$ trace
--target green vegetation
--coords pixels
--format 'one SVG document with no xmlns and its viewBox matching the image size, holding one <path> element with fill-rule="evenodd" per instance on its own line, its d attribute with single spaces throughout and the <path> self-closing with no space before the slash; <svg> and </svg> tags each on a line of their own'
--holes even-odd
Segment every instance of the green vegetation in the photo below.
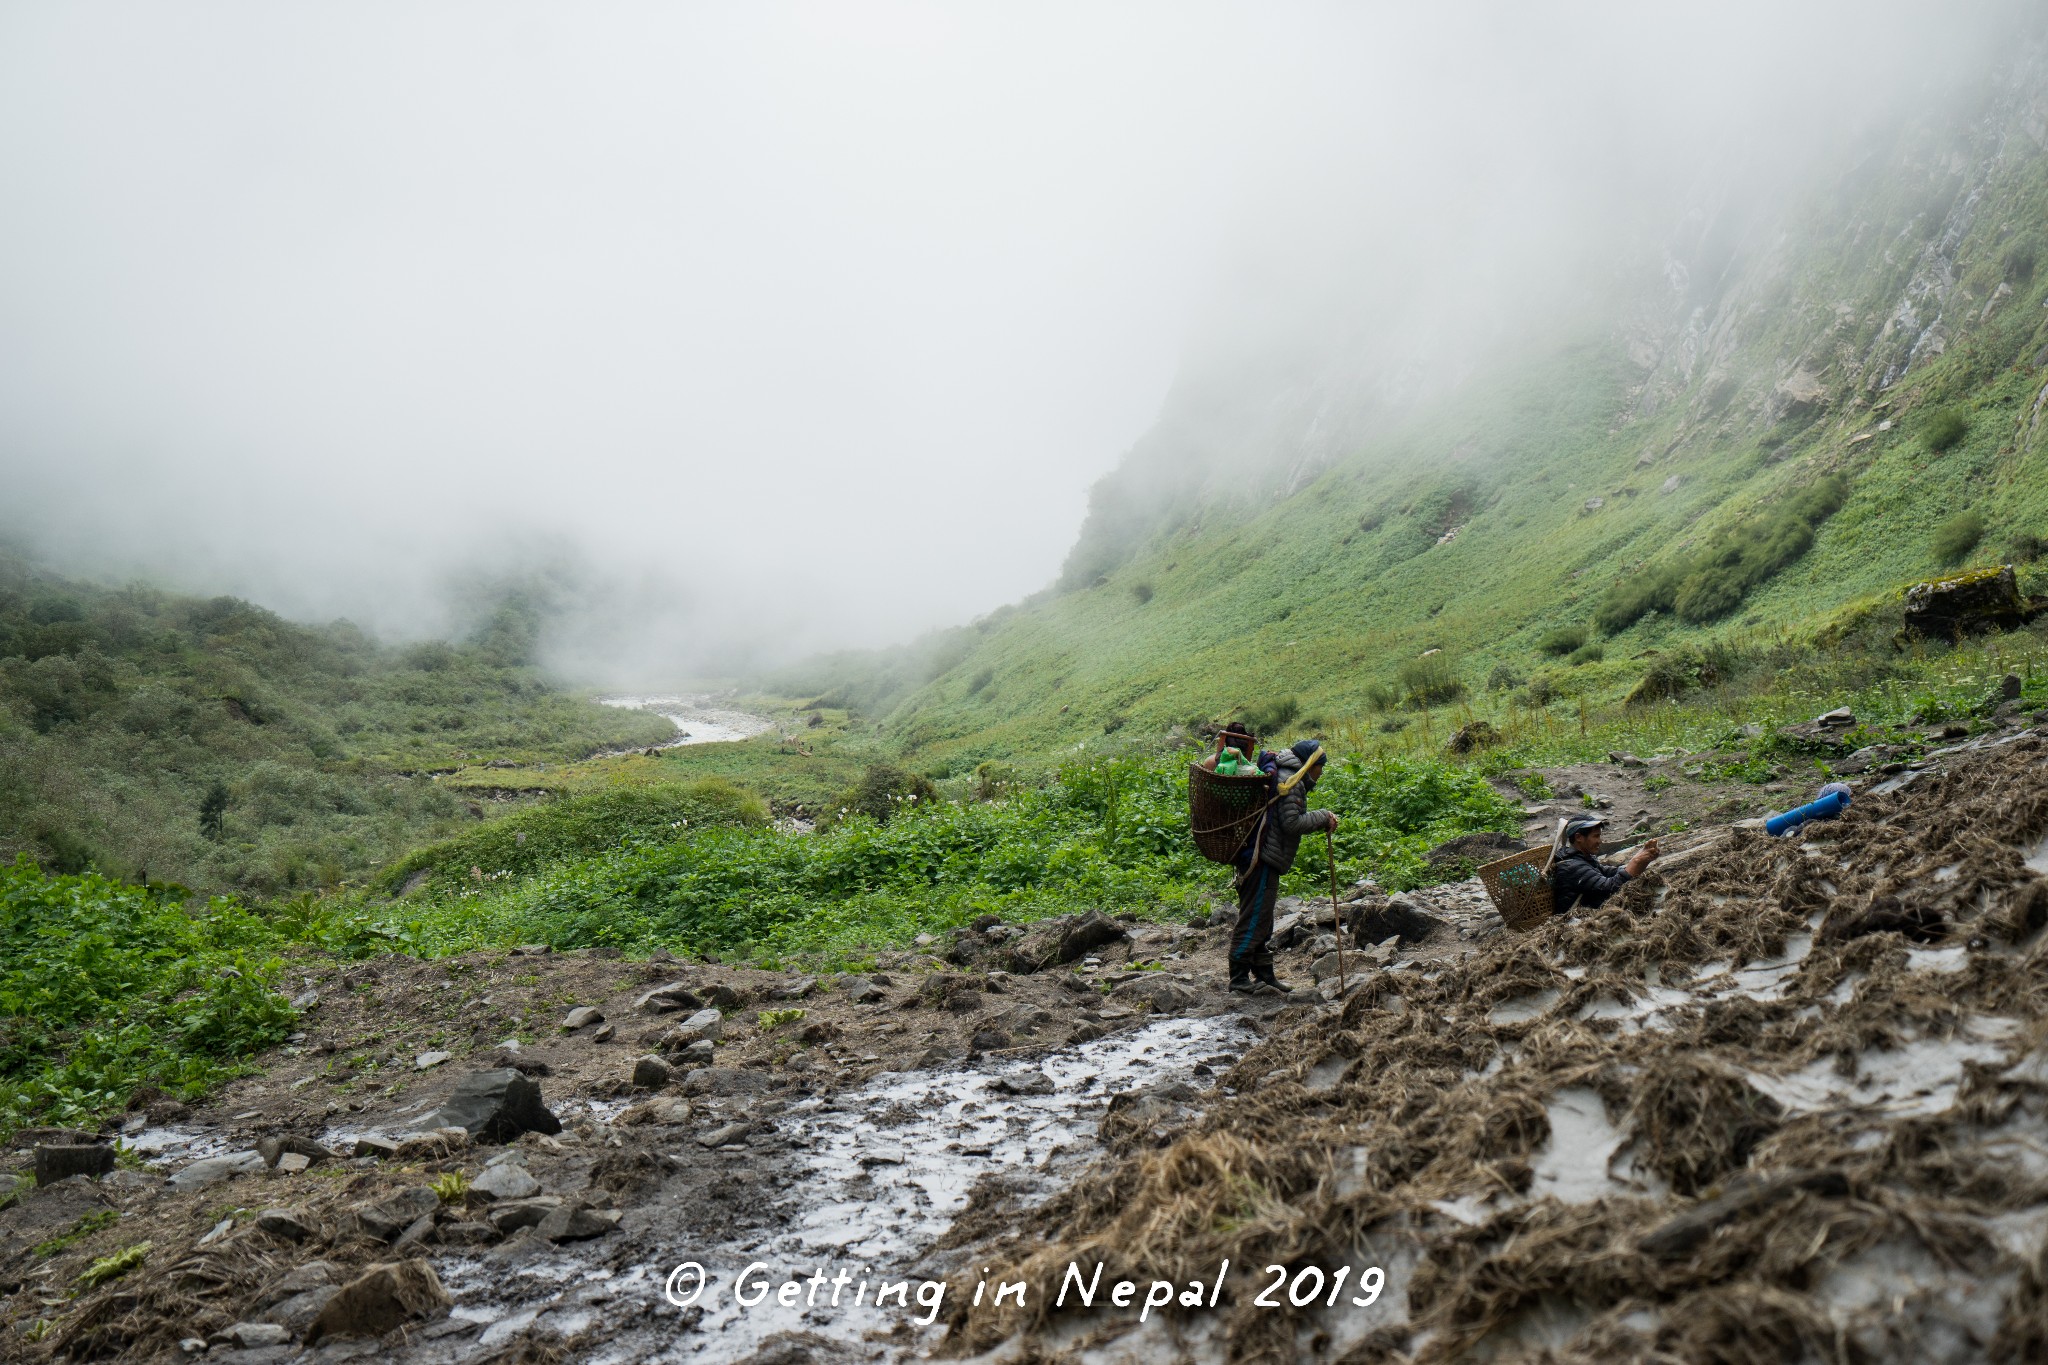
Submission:
<svg viewBox="0 0 2048 1365">
<path fill-rule="evenodd" d="M 238 1061 L 285 1038 L 296 1015 L 274 988 L 281 964 L 260 954 L 279 938 L 263 920 L 224 898 L 190 910 L 184 897 L 111 881 L 98 875 L 49 876 L 23 859 L 0 869 L 0 1131 L 38 1122 L 89 1121 L 147 1089 L 188 1097 L 237 1070 Z"/>
<path fill-rule="evenodd" d="M 1945 565 L 1960 563 L 1983 540 L 1987 527 L 1984 517 L 1970 509 L 1944 521 L 1936 530 L 1931 547 L 1936 560 Z"/>
<path fill-rule="evenodd" d="M 109 590 L 57 578 L 0 555 L 0 860 L 25 852 L 53 871 L 85 871 L 265 894 L 358 879 L 423 838 L 448 833 L 475 816 L 425 775 L 473 760 L 561 762 L 617 744 L 651 742 L 671 731 L 659 717 L 595 705 L 544 682 L 496 617 L 467 644 L 384 649 L 345 623 L 303 628 L 236 598 L 185 599 L 138 586 Z"/>
<path fill-rule="evenodd" d="M 1920 425 L 1920 440 L 1930 451 L 1938 453 L 1946 452 L 1959 444 L 1968 432 L 1970 423 L 1966 413 L 1956 406 L 1941 406 L 1929 412 Z"/>
<path fill-rule="evenodd" d="M 1552 631 L 1540 641 L 1538 647 L 1543 653 L 1556 657 L 1563 657 L 1573 654 L 1587 644 L 1590 632 L 1584 625 L 1571 625 Z"/>
<path fill-rule="evenodd" d="M 1016 791 L 999 802 L 904 802 L 884 824 L 858 812 L 810 836 L 740 822 L 710 826 L 683 836 L 635 841 L 596 855 L 554 864 L 527 877 L 454 890 L 426 888 L 396 906 L 361 902 L 323 927 L 321 940 L 339 948 L 390 941 L 433 955 L 517 942 L 768 955 L 854 956 L 993 912 L 1016 921 L 1089 908 L 1148 914 L 1186 910 L 1227 892 L 1228 872 L 1200 859 L 1186 833 L 1185 771 L 1191 750 L 1165 755 L 1130 754 L 1066 765 L 1043 786 Z M 1392 887 L 1416 885 L 1429 876 L 1422 856 L 1439 841 L 1481 828 L 1515 828 L 1518 809 L 1495 794 L 1478 773 L 1432 759 L 1340 760 L 1320 785 L 1316 800 L 1347 817 L 1336 841 L 1341 876 L 1373 874 Z M 1304 858 L 1300 890 L 1322 885 L 1321 864 Z"/>
<path fill-rule="evenodd" d="M 152 1249 L 152 1244 L 147 1241 L 125 1247 L 107 1256 L 96 1259 L 75 1279 L 78 1289 L 86 1290 L 126 1275 L 143 1264 Z"/>
<path fill-rule="evenodd" d="M 1601 629 L 1617 634 L 1651 611 L 1669 611 L 1688 624 L 1705 624 L 1731 613 L 1750 592 L 1807 552 L 1813 543 L 1815 527 L 1840 508 L 1847 497 L 1847 481 L 1830 476 L 1799 492 L 1764 514 L 1744 521 L 1720 534 L 1701 551 L 1676 556 L 1662 565 L 1617 582 L 1595 615 Z"/>
<path fill-rule="evenodd" d="M 673 839 L 687 831 L 719 824 L 764 824 L 768 816 L 762 800 L 723 778 L 704 777 L 662 786 L 626 788 L 567 796 L 524 809 L 420 849 L 388 867 L 373 884 L 388 893 L 418 882 L 442 890 L 529 874 L 550 864 L 595 854 L 620 845 Z"/>
<path fill-rule="evenodd" d="M 930 779 L 886 763 L 870 766 L 857 782 L 842 792 L 822 814 L 821 824 L 828 827 L 854 816 L 861 816 L 884 825 L 899 813 L 922 804 L 928 806 L 938 800 L 938 792 Z"/>
</svg>

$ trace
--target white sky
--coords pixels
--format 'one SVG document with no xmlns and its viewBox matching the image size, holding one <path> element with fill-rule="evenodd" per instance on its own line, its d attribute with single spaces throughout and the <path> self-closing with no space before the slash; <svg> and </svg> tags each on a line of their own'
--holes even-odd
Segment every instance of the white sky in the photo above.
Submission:
<svg viewBox="0 0 2048 1365">
<path fill-rule="evenodd" d="M 432 628 L 459 573 L 562 555 L 673 610 L 648 626 L 666 660 L 881 641 L 978 614 L 1049 582 L 1078 527 L 1088 488 L 1148 426 L 1196 329 L 1228 324 L 1231 289 L 1317 291 L 1322 266 L 1369 240 L 1374 270 L 1431 279 L 1428 242 L 1523 235 L 1523 249 L 1565 239 L 1648 184 L 1678 183 L 1715 127 L 1818 106 L 1931 60 L 1899 19 L 1863 4 L 1662 6 L 1050 4 L 28 4 L 0 3 L 0 518 L 62 566 L 239 593 L 298 616 L 346 615 L 385 631 Z"/>
</svg>

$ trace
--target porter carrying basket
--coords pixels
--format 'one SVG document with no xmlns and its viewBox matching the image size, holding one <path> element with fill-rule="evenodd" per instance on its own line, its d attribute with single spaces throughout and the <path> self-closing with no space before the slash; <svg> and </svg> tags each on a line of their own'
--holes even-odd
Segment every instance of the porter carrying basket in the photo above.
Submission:
<svg viewBox="0 0 2048 1365">
<path fill-rule="evenodd" d="M 1544 866 L 1552 851 L 1544 844 L 1480 866 L 1476 872 L 1507 927 L 1518 932 L 1532 930 L 1551 917 L 1553 910 L 1552 886 L 1544 874 Z"/>
<path fill-rule="evenodd" d="M 1264 774 L 1225 776 L 1197 764 L 1190 766 L 1188 784 L 1191 828 L 1198 849 L 1206 859 L 1222 863 L 1231 863 L 1249 839 L 1263 812 L 1277 799 L 1272 780 Z"/>
</svg>

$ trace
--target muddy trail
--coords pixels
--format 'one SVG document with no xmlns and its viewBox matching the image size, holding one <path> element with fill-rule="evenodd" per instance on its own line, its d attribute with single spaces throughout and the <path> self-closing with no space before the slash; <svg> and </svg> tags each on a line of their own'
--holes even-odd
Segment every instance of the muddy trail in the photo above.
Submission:
<svg viewBox="0 0 2048 1365">
<path fill-rule="evenodd" d="M 1868 774 L 1847 817 L 1774 841 L 1752 825 L 1707 825 L 1667 841 L 1671 856 L 1616 903 L 1526 936 L 1506 933 L 1474 881 L 1389 898 L 1349 889 L 1343 986 L 1329 904 L 1285 903 L 1276 945 L 1294 997 L 1249 1001 L 1222 993 L 1226 912 L 1177 927 L 1089 916 L 1019 927 L 988 919 L 846 977 L 540 951 L 305 966 L 305 1032 L 199 1108 L 150 1103 L 119 1125 L 126 1156 L 103 1172 L 106 1133 L 25 1132 L 18 1159 L 79 1160 L 83 1175 L 22 1186 L 0 1215 L 7 1354 L 36 1360 L 889 1361 L 936 1355 L 1004 1360 L 2024 1360 L 2048 1358 L 2048 947 L 2048 749 L 2037 734 L 2009 730 Z M 1646 772 L 1619 762 L 1585 774 L 1632 810 Z"/>
</svg>

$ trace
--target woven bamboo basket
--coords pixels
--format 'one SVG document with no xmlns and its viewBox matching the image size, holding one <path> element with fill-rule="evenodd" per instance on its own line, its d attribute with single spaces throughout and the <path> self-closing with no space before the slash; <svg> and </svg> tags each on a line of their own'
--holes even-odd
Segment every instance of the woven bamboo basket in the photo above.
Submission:
<svg viewBox="0 0 2048 1365">
<path fill-rule="evenodd" d="M 1538 846 L 1480 866 L 1476 872 L 1506 925 L 1513 930 L 1525 932 L 1536 928 L 1553 915 L 1553 889 L 1543 874 L 1543 867 L 1551 852 L 1547 846 Z"/>
<path fill-rule="evenodd" d="M 1222 776 L 1197 764 L 1189 768 L 1190 827 L 1199 851 L 1210 860 L 1225 863 L 1232 861 L 1251 835 L 1259 817 L 1273 798 L 1271 782 L 1266 776 Z"/>
</svg>

